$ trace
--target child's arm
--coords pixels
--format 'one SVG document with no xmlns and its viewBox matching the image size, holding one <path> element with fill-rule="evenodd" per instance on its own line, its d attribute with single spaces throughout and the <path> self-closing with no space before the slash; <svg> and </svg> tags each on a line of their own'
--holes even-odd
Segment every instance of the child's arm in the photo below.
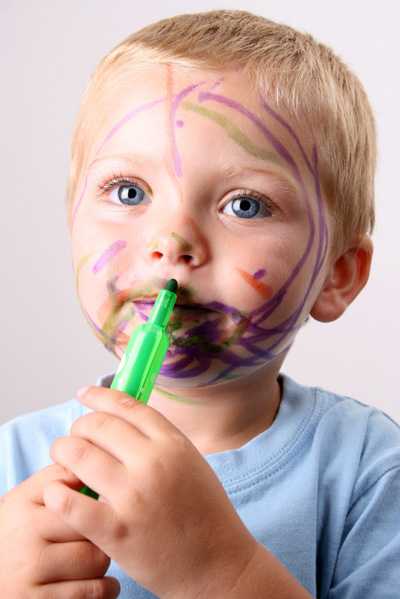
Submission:
<svg viewBox="0 0 400 599">
<path fill-rule="evenodd" d="M 307 599 L 311 597 L 281 563 L 269 552 L 260 546 L 242 522 L 216 475 L 203 457 L 188 439 L 154 408 L 137 402 L 124 393 L 106 388 L 91 387 L 81 401 L 93 410 L 76 420 L 71 429 L 71 436 L 58 438 L 51 448 L 51 458 L 72 470 L 77 477 L 102 497 L 101 503 L 58 483 L 52 483 L 43 491 L 46 507 L 54 511 L 72 527 L 103 550 L 134 580 L 163 599 L 215 597 L 257 599 L 264 596 L 273 599 Z"/>
</svg>

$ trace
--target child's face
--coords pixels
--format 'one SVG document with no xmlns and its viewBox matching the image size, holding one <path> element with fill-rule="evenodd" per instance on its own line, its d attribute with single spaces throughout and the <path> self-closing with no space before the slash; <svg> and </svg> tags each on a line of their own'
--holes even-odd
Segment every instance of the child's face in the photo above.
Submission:
<svg viewBox="0 0 400 599">
<path fill-rule="evenodd" d="M 283 115 L 272 112 L 252 90 L 241 72 L 218 73 L 183 67 L 148 63 L 137 66 L 121 87 L 115 90 L 105 123 L 93 135 L 89 159 L 74 199 L 71 236 L 77 289 L 82 308 L 95 334 L 120 359 L 133 329 L 146 320 L 152 301 L 168 279 L 176 278 L 180 287 L 178 302 L 203 304 L 206 310 L 175 307 L 170 326 L 172 342 L 157 384 L 173 387 L 193 387 L 240 378 L 263 368 L 277 368 L 312 307 L 326 274 L 328 239 L 331 223 L 320 195 L 316 163 L 318 152 Z"/>
</svg>

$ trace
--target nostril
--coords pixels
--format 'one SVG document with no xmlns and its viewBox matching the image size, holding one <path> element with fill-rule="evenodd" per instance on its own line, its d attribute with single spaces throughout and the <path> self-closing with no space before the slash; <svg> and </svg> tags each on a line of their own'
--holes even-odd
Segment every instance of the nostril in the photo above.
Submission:
<svg viewBox="0 0 400 599">
<path fill-rule="evenodd" d="M 186 264 L 190 264 L 193 260 L 193 256 L 189 255 L 183 255 L 179 257 L 179 260 L 184 262 Z M 151 255 L 153 259 L 160 260 L 163 258 L 164 254 L 161 252 L 157 251 L 153 251 Z"/>
</svg>

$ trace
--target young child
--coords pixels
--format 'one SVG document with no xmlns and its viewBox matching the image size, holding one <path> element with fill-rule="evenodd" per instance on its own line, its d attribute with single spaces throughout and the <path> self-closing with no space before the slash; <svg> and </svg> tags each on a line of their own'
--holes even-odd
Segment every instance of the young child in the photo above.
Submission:
<svg viewBox="0 0 400 599">
<path fill-rule="evenodd" d="M 99 341 L 120 360 L 133 329 L 146 320 L 157 293 L 171 277 L 179 282 L 178 298 L 169 327 L 171 344 L 148 406 L 109 388 L 114 374 L 104 376 L 73 400 L 19 417 L 1 427 L 0 581 L 6 598 L 101 597 L 184 599 L 307 599 L 395 599 L 400 593 L 400 427 L 380 410 L 321 389 L 304 387 L 280 371 L 285 357 L 309 315 L 324 323 L 338 319 L 367 283 L 371 260 L 374 217 L 375 127 L 370 105 L 360 82 L 331 50 L 309 36 L 247 12 L 220 10 L 165 19 L 131 35 L 99 63 L 84 95 L 73 138 L 67 209 L 77 291 L 84 315 Z M 77 492 L 84 483 L 99 493 L 99 501 Z"/>
</svg>

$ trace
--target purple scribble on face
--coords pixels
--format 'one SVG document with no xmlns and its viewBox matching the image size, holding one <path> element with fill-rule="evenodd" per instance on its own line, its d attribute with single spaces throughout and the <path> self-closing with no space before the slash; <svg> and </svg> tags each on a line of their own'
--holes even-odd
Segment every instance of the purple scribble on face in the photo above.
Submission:
<svg viewBox="0 0 400 599">
<path fill-rule="evenodd" d="M 255 279 L 259 279 L 266 275 L 266 271 L 265 269 L 261 269 L 257 271 L 253 274 L 253 276 Z"/>
<path fill-rule="evenodd" d="M 93 267 L 92 270 L 93 273 L 96 274 L 102 270 L 110 260 L 116 256 L 121 250 L 126 248 L 128 242 L 121 240 L 117 240 L 108 247 L 102 254 Z"/>
<path fill-rule="evenodd" d="M 265 100 L 261 102 L 262 107 L 276 120 L 285 127 L 298 147 L 314 181 L 315 198 L 310 197 L 298 165 L 287 147 L 283 145 L 261 119 L 241 104 L 231 98 L 209 92 L 199 92 L 198 98 L 201 103 L 209 101 L 220 103 L 241 114 L 254 124 L 286 163 L 299 185 L 309 224 L 309 235 L 305 250 L 286 281 L 277 291 L 275 295 L 258 308 L 250 313 L 245 320 L 246 328 L 235 342 L 236 347 L 246 349 L 250 354 L 247 358 L 238 355 L 224 344 L 217 345 L 217 339 L 223 338 L 223 332 L 219 331 L 218 319 L 211 330 L 201 330 L 197 327 L 185 332 L 184 339 L 196 337 L 200 341 L 191 345 L 175 347 L 174 355 L 183 354 L 182 360 L 164 366 L 160 373 L 173 378 L 185 378 L 203 374 L 210 365 L 210 360 L 214 357 L 228 366 L 208 383 L 212 384 L 222 380 L 238 368 L 258 366 L 287 352 L 293 342 L 291 338 L 301 327 L 300 320 L 304 306 L 316 278 L 321 270 L 328 249 L 328 231 L 324 213 L 319 179 L 317 150 L 314 145 L 312 152 L 312 160 L 310 161 L 296 133 L 282 117 L 270 109 Z M 292 284 L 304 268 L 316 240 L 318 244 L 316 259 L 307 289 L 293 313 L 274 328 L 265 326 L 270 315 L 280 306 Z M 207 307 L 231 316 L 238 323 L 237 310 L 232 306 L 227 306 L 221 302 L 213 302 Z M 318 222 L 315 222 L 311 205 L 314 199 L 318 210 Z M 261 269 L 253 275 L 258 279 L 266 273 L 265 269 Z M 176 146 L 175 164 L 180 165 L 179 153 Z M 268 348 L 257 346 L 264 343 L 268 340 L 272 341 Z M 197 363 L 192 369 L 188 368 L 193 361 Z M 174 108 L 176 113 L 178 103 L 175 99 Z M 218 350 L 212 355 L 212 350 Z"/>
<path fill-rule="evenodd" d="M 176 122 L 175 120 L 175 116 L 180 104 L 184 99 L 188 95 L 195 89 L 200 86 L 207 82 L 204 81 L 199 83 L 190 85 L 186 87 L 175 96 L 172 103 L 171 110 L 171 114 L 170 118 L 172 123 Z M 175 135 L 175 129 L 173 128 L 172 142 L 173 150 L 174 163 L 175 173 L 177 177 L 182 177 L 182 168 L 180 155 L 179 153 Z"/>
<path fill-rule="evenodd" d="M 284 126 L 299 149 L 313 181 L 313 190 L 309 193 L 295 159 L 290 152 L 259 117 L 237 101 L 221 94 L 211 93 L 212 89 L 218 86 L 219 81 L 210 91 L 198 93 L 198 102 L 206 104 L 210 102 L 224 105 L 249 120 L 274 148 L 286 164 L 298 183 L 300 191 L 299 198 L 303 203 L 308 218 L 309 234 L 306 246 L 288 277 L 274 295 L 256 309 L 243 315 L 235 307 L 219 302 L 211 302 L 206 307 L 220 314 L 217 319 L 196 326 L 175 337 L 167 355 L 174 359 L 162 367 L 161 374 L 170 378 L 183 379 L 202 375 L 210 369 L 214 361 L 218 360 L 227 367 L 206 383 L 211 384 L 232 376 L 232 372 L 244 367 L 254 368 L 274 359 L 288 351 L 293 341 L 292 337 L 302 326 L 301 318 L 304 306 L 325 259 L 328 247 L 328 231 L 321 194 L 318 166 L 318 153 L 314 145 L 310 160 L 295 132 L 285 120 L 268 106 L 265 100 L 261 99 L 261 107 L 275 120 Z M 283 302 L 293 283 L 303 270 L 315 244 L 317 244 L 315 262 L 306 290 L 291 314 L 274 326 L 268 326 L 269 318 Z M 206 82 L 189 86 L 173 96 L 170 119 L 180 128 L 184 122 L 176 118 L 177 110 L 184 97 Z M 226 337 L 221 324 L 221 313 L 229 316 L 237 325 L 238 336 L 231 344 L 220 341 Z M 103 145 L 131 118 L 140 112 L 155 107 L 162 99 L 142 106 L 132 111 L 113 128 L 104 141 Z M 182 168 L 178 147 L 174 137 L 172 145 L 176 177 L 182 177 Z M 112 347 L 113 339 L 92 322 L 98 335 L 106 342 L 106 347 Z M 96 265 L 98 271 L 111 256 L 105 253 Z M 252 275 L 257 279 L 267 274 L 265 269 L 260 269 Z M 313 215 L 312 204 L 317 207 L 317 219 Z M 141 313 L 142 320 L 148 320 Z"/>
</svg>

